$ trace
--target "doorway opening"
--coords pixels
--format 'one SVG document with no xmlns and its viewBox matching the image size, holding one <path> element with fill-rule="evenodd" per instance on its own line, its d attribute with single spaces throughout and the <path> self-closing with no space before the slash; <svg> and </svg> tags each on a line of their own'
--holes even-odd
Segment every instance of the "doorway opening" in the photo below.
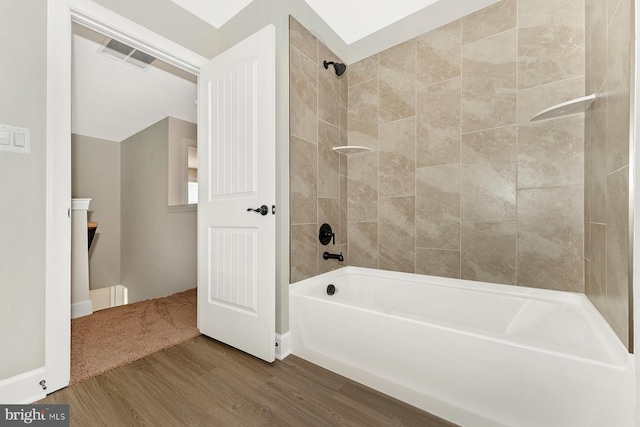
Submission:
<svg viewBox="0 0 640 427">
<path fill-rule="evenodd" d="M 118 310 L 90 319 L 91 311 L 77 313 L 71 324 L 71 383 L 105 371 L 105 367 L 115 367 L 158 350 L 159 340 L 174 343 L 197 332 L 196 322 L 197 250 L 196 241 L 197 205 L 189 202 L 189 192 L 197 183 L 197 159 L 188 150 L 197 150 L 197 77 L 125 42 L 74 22 L 72 26 L 71 143 L 71 197 L 88 200 L 88 210 L 82 219 L 72 215 L 72 318 L 78 296 L 87 295 L 92 312 L 193 290 L 191 297 L 179 296 L 180 310 L 191 310 L 191 315 L 162 315 L 161 308 L 171 307 L 167 301 L 138 305 L 126 310 Z M 74 221 L 85 221 L 97 228 L 88 252 L 75 250 L 77 226 Z M 88 279 L 74 273 L 81 263 L 87 263 Z M 151 312 L 156 313 L 155 321 L 143 326 L 147 333 L 143 334 L 140 323 L 147 320 Z M 88 288 L 86 293 L 74 291 L 83 286 Z M 166 325 L 179 324 L 175 331 Z"/>
</svg>

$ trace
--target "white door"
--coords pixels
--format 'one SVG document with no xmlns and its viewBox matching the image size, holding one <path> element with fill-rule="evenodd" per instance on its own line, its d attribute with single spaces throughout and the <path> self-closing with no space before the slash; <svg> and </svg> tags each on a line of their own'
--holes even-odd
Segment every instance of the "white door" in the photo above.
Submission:
<svg viewBox="0 0 640 427">
<path fill-rule="evenodd" d="M 275 147 L 276 138 L 275 123 L 275 26 L 269 25 L 220 55 L 201 68 L 199 82 L 198 160 L 199 164 L 198 241 L 198 327 L 202 333 L 272 363 L 275 357 Z M 265 215 L 247 209 L 259 209 L 264 205 L 266 209 Z"/>
</svg>

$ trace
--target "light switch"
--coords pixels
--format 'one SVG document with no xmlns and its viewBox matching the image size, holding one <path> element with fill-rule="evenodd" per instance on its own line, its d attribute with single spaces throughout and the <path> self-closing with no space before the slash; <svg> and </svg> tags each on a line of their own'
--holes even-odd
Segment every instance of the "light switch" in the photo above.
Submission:
<svg viewBox="0 0 640 427">
<path fill-rule="evenodd" d="M 20 132 L 14 132 L 13 137 L 14 146 L 22 148 L 24 148 L 26 144 L 25 141 L 26 141 L 25 134 Z"/>
<path fill-rule="evenodd" d="M 30 129 L 8 125 L 0 124 L 0 153 L 7 152 L 12 152 L 24 154 L 30 154 Z"/>
</svg>

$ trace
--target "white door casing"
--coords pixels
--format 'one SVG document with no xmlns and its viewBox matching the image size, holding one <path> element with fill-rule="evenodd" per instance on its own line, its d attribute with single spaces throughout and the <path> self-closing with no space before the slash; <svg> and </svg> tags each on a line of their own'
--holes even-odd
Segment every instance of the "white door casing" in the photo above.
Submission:
<svg viewBox="0 0 640 427">
<path fill-rule="evenodd" d="M 13 402 L 25 403 L 44 397 L 45 392 L 37 382 L 46 379 L 47 388 L 46 393 L 51 393 L 68 385 L 70 377 L 70 219 L 68 214 L 71 204 L 71 49 L 72 21 L 125 42 L 184 70 L 196 74 L 207 59 L 90 0 L 47 0 L 47 172 L 46 203 L 45 338 L 45 364 L 44 375 L 38 369 L 18 376 L 7 388 Z M 22 382 L 26 378 L 30 392 L 20 393 L 14 385 Z M 33 390 L 40 390 L 41 395 L 32 400 Z M 0 396 L 4 387 L 0 382 Z M 34 372 L 33 379 L 29 377 Z"/>
<path fill-rule="evenodd" d="M 275 285 L 276 225 L 275 212 L 276 188 L 276 169 L 275 26 L 269 25 L 258 32 L 219 55 L 201 68 L 199 79 L 198 159 L 199 181 L 198 225 L 198 327 L 202 333 L 269 362 L 275 359 Z M 266 215 L 247 209 L 259 209 L 264 204 L 267 209 Z"/>
</svg>

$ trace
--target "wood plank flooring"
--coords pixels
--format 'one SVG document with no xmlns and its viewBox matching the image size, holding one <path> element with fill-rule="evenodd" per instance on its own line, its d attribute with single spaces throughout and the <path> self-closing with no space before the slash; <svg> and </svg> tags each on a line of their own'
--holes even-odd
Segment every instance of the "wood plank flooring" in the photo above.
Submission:
<svg viewBox="0 0 640 427">
<path fill-rule="evenodd" d="M 322 426 L 411 426 L 444 427 L 455 425 L 294 356 L 269 364 L 207 337 L 200 336 L 183 343 L 54 393 L 38 403 L 70 403 L 71 426 Z"/>
</svg>

